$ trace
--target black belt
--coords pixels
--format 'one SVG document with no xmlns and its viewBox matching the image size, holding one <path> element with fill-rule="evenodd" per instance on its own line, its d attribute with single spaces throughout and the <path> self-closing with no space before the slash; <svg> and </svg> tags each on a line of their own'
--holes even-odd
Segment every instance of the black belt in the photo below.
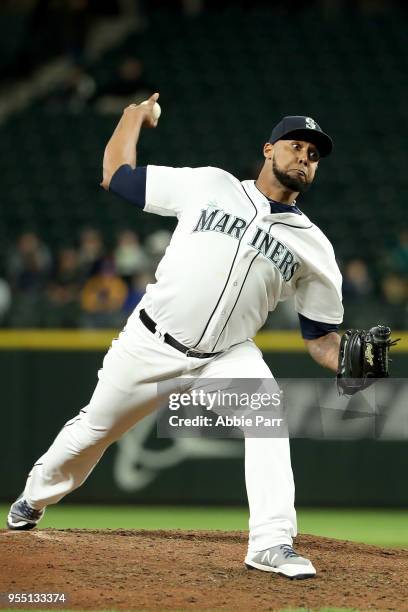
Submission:
<svg viewBox="0 0 408 612">
<path fill-rule="evenodd" d="M 189 357 L 200 358 L 207 358 L 215 356 L 223 352 L 209 353 L 199 352 L 189 348 L 178 342 L 177 340 L 167 333 L 164 333 L 164 342 L 168 344 L 179 351 L 185 354 Z M 149 316 L 143 308 L 139 315 L 142 322 L 148 330 L 154 334 L 156 331 L 156 324 Z"/>
</svg>

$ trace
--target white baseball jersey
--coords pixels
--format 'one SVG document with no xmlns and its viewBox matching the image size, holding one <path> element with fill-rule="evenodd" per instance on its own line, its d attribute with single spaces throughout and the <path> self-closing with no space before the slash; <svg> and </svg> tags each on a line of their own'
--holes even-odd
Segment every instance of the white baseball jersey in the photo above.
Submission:
<svg viewBox="0 0 408 612">
<path fill-rule="evenodd" d="M 332 324 L 342 323 L 341 277 L 331 244 L 322 232 L 306 215 L 287 212 L 272 214 L 269 201 L 258 189 L 253 180 L 240 181 L 227 172 L 214 167 L 192 168 L 175 168 L 150 165 L 147 170 L 145 211 L 167 216 L 177 216 L 178 223 L 166 252 L 157 269 L 156 283 L 148 285 L 145 296 L 133 317 L 137 317 L 139 308 L 145 308 L 160 330 L 169 333 L 185 346 L 204 352 L 221 351 L 254 336 L 265 322 L 269 311 L 273 311 L 279 303 L 294 295 L 296 311 L 311 320 Z"/>
<path fill-rule="evenodd" d="M 272 214 L 270 203 L 251 181 L 240 182 L 228 173 L 215 168 L 172 168 L 149 166 L 141 172 L 146 193 L 145 211 L 177 216 L 178 224 L 168 248 L 156 272 L 157 283 L 148 286 L 145 297 L 130 318 L 127 326 L 112 343 L 98 374 L 99 381 L 88 405 L 65 424 L 48 450 L 34 465 L 25 485 L 24 497 L 34 510 L 56 502 L 83 483 L 100 459 L 105 449 L 154 408 L 163 404 L 157 393 L 157 382 L 187 376 L 191 381 L 238 378 L 273 378 L 260 352 L 248 338 L 252 338 L 278 303 L 294 294 L 296 309 L 308 319 L 333 325 L 341 322 L 342 312 L 340 289 L 341 280 L 331 245 L 322 233 L 305 215 L 288 211 Z M 245 478 L 250 510 L 249 553 L 263 551 L 273 546 L 291 543 L 297 532 L 294 502 L 294 487 L 288 436 L 278 437 L 246 437 L 245 442 Z M 183 344 L 203 352 L 216 352 L 227 349 L 215 358 L 195 358 L 177 350 L 149 331 L 138 318 L 140 308 L 145 308 L 161 332 L 168 332 Z M 125 196 L 137 204 L 132 182 Z"/>
</svg>

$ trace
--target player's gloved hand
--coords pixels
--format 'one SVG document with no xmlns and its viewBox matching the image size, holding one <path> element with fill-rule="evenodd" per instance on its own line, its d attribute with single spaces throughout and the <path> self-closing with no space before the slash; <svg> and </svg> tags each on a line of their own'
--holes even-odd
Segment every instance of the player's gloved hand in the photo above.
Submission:
<svg viewBox="0 0 408 612">
<path fill-rule="evenodd" d="M 141 117 L 143 127 L 155 128 L 157 126 L 158 120 L 154 117 L 153 112 L 153 108 L 159 97 L 159 93 L 155 93 L 142 104 L 131 104 L 124 109 L 124 114 L 137 115 Z"/>
<path fill-rule="evenodd" d="M 391 341 L 391 329 L 383 325 L 378 325 L 368 330 L 347 330 L 341 338 L 337 376 L 337 386 L 340 395 L 352 395 L 358 391 L 366 388 L 372 384 L 379 378 L 389 377 L 389 361 L 388 356 L 390 347 L 396 344 L 399 339 Z"/>
</svg>

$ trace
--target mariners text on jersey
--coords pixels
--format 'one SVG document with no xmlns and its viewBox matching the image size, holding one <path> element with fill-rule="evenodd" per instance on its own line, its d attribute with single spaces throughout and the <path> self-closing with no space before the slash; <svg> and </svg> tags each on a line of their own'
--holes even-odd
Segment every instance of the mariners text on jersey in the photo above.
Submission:
<svg viewBox="0 0 408 612">
<path fill-rule="evenodd" d="M 289 248 L 270 234 L 261 228 L 256 226 L 252 237 L 247 243 L 256 249 L 263 255 L 269 259 L 272 263 L 278 269 L 285 281 L 289 281 L 301 263 L 296 258 Z M 211 203 L 207 208 L 202 209 L 198 220 L 192 232 L 205 231 L 209 231 L 218 232 L 234 238 L 239 239 L 247 224 L 246 220 L 231 214 L 225 212 L 224 210 L 215 208 Z"/>
<path fill-rule="evenodd" d="M 177 217 L 177 224 L 170 243 L 157 269 L 155 282 L 148 285 L 141 302 L 129 319 L 129 326 L 139 323 L 139 310 L 144 308 L 162 334 L 166 332 L 189 348 L 207 353 L 223 351 L 254 336 L 280 302 L 293 298 L 295 310 L 304 318 L 330 325 L 342 322 L 341 279 L 331 244 L 318 227 L 299 211 L 295 214 L 289 206 L 281 212 L 272 212 L 268 198 L 258 190 L 253 179 L 241 182 L 229 173 L 217 168 L 175 168 L 149 165 L 142 171 L 144 212 Z"/>
</svg>

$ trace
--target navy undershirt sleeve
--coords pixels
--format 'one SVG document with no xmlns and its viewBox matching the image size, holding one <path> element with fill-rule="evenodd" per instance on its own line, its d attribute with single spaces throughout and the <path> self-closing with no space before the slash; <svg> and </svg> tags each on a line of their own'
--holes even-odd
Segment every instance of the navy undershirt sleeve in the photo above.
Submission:
<svg viewBox="0 0 408 612">
<path fill-rule="evenodd" d="M 109 191 L 111 191 L 142 209 L 144 208 L 146 201 L 146 182 L 147 168 L 141 166 L 134 169 L 129 164 L 121 165 L 111 178 L 109 187 Z"/>
<path fill-rule="evenodd" d="M 305 339 L 312 340 L 326 335 L 331 332 L 337 332 L 339 328 L 339 324 L 335 324 L 325 323 L 321 322 L 312 320 L 299 313 L 298 313 L 300 324 L 302 336 Z"/>
</svg>

